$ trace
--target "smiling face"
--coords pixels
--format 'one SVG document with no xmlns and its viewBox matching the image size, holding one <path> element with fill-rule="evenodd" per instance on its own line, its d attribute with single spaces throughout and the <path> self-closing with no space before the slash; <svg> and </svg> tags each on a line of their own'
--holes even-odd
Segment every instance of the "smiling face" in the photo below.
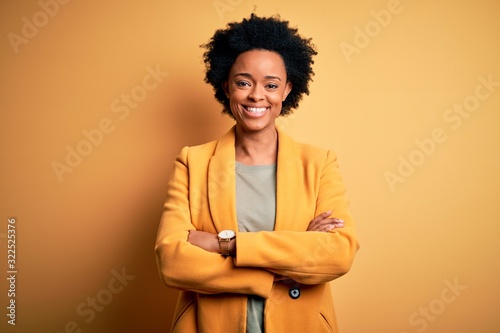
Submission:
<svg viewBox="0 0 500 333">
<path fill-rule="evenodd" d="M 252 50 L 240 54 L 232 66 L 228 77 L 228 81 L 224 83 L 224 89 L 229 100 L 230 108 L 233 115 L 236 120 L 237 127 L 246 132 L 256 132 L 270 130 L 274 130 L 274 121 L 281 114 L 282 103 L 286 98 L 292 88 L 291 82 L 287 82 L 286 69 L 283 60 L 279 54 L 275 52 L 264 50 Z"/>
</svg>

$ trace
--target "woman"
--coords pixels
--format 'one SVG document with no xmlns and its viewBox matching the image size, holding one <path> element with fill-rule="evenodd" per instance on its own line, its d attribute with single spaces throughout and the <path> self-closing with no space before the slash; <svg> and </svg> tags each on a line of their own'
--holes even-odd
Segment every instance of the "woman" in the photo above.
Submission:
<svg viewBox="0 0 500 333">
<path fill-rule="evenodd" d="M 263 18 L 253 15 L 239 23 L 232 23 L 224 30 L 218 30 L 205 46 L 206 81 L 214 87 L 216 99 L 222 103 L 223 111 L 234 118 L 236 125 L 220 139 L 203 145 L 183 148 L 175 163 L 156 243 L 156 251 L 160 273 L 165 284 L 181 290 L 173 321 L 172 332 L 268 332 L 338 332 L 329 282 L 343 275 L 350 269 L 358 244 L 344 194 L 345 189 L 338 171 L 335 154 L 329 151 L 296 142 L 275 126 L 275 119 L 297 107 L 303 93 L 309 94 L 308 85 L 312 75 L 312 58 L 316 53 L 309 39 L 304 39 L 284 21 L 277 18 Z"/>
</svg>

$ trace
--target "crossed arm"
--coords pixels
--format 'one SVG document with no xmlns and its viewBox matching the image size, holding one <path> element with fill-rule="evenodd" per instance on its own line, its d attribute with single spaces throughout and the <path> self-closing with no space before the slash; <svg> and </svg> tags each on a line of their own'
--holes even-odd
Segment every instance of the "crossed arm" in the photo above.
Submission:
<svg viewBox="0 0 500 333">
<path fill-rule="evenodd" d="M 316 211 L 321 212 L 304 227 L 304 231 L 283 230 L 266 232 L 240 232 L 230 245 L 233 257 L 227 258 L 220 255 L 216 230 L 199 231 L 192 223 L 189 198 L 189 181 L 187 163 L 187 150 L 183 150 L 176 162 L 173 179 L 169 184 L 168 197 L 157 237 L 156 250 L 159 269 L 163 280 L 167 286 L 206 294 L 228 292 L 258 295 L 262 297 L 268 297 L 276 277 L 286 277 L 303 284 L 317 284 L 330 281 L 346 273 L 350 268 L 358 245 L 344 194 L 345 188 L 338 173 L 334 155 L 328 156 L 321 173 L 321 182 L 318 189 L 316 204 Z"/>
<path fill-rule="evenodd" d="M 219 253 L 219 246 L 217 234 L 195 230 L 190 230 L 188 238 L 188 242 L 193 245 L 210 252 Z M 336 228 L 342 228 L 345 222 L 341 219 L 330 217 L 332 213 L 330 210 L 319 215 L 310 222 L 306 231 L 328 232 Z M 229 242 L 229 251 L 231 256 L 236 256 L 236 238 Z"/>
</svg>

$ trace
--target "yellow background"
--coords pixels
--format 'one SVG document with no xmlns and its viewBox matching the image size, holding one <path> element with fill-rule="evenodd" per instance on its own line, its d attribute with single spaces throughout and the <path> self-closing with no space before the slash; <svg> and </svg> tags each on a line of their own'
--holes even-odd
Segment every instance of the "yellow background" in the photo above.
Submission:
<svg viewBox="0 0 500 333">
<path fill-rule="evenodd" d="M 7 325 L 6 308 L 8 300 L 6 279 L 2 278 L 0 294 L 2 332 L 101 332 L 168 332 L 177 293 L 163 286 L 156 270 L 153 246 L 173 160 L 183 146 L 202 143 L 220 137 L 233 123 L 221 114 L 210 87 L 203 82 L 202 44 L 228 22 L 248 17 L 255 7 L 258 15 L 281 14 L 306 37 L 312 37 L 319 52 L 314 67 L 316 73 L 310 91 L 294 115 L 279 122 L 295 139 L 337 151 L 362 246 L 351 272 L 333 283 L 341 332 L 352 333 L 474 332 L 493 333 L 500 329 L 499 245 L 500 223 L 500 3 L 494 0 L 308 1 L 221 0 L 217 1 L 72 1 L 47 8 L 54 14 L 44 22 L 42 3 L 55 3 L 49 0 L 20 2 L 2 1 L 0 7 L 0 131 L 1 163 L 0 231 L 2 276 L 6 275 L 7 218 L 15 217 L 17 237 L 16 326 Z M 76 166 L 58 177 L 52 163 L 66 164 L 67 147 L 84 149 L 85 131 L 93 131 L 106 118 L 113 126 Z M 168 73 L 123 120 L 112 110 L 112 103 L 133 91 L 139 93 L 148 69 Z M 99 295 L 107 304 L 87 323 L 76 309 Z M 132 280 L 113 295 L 108 292 L 114 274 L 123 270 Z M 23 36 L 23 25 L 36 19 L 40 27 L 20 44 L 11 43 L 12 35 Z M 450 107 L 466 104 L 470 110 L 451 120 Z M 430 143 L 434 130 L 440 131 L 439 142 Z M 479 78 L 496 82 L 488 89 Z"/>
</svg>

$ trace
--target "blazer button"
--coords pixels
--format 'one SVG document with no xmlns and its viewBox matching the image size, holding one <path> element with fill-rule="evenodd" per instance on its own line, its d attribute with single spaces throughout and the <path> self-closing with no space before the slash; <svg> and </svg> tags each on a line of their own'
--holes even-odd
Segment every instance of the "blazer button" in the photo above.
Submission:
<svg viewBox="0 0 500 333">
<path fill-rule="evenodd" d="M 293 299 L 298 299 L 300 296 L 300 289 L 298 287 L 294 287 L 289 289 L 289 296 Z"/>
</svg>

